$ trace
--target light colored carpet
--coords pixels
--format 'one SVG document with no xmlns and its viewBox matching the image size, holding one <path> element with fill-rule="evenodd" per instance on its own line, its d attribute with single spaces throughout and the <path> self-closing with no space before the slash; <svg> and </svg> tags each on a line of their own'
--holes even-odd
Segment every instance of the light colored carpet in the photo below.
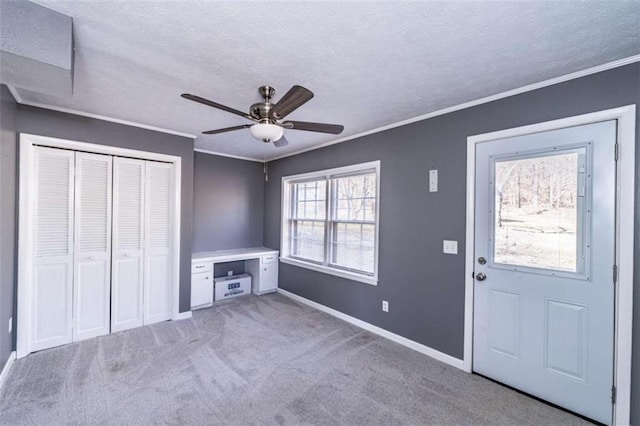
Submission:
<svg viewBox="0 0 640 426">
<path fill-rule="evenodd" d="M 273 294 L 262 296 L 245 296 L 220 303 L 212 308 L 195 311 L 192 319 L 161 323 L 40 352 L 16 361 L 0 394 L 0 424 L 222 424 L 245 425 L 282 424 L 372 425 L 417 424 L 578 424 L 583 420 L 475 375 L 468 374 L 280 295 Z"/>
</svg>

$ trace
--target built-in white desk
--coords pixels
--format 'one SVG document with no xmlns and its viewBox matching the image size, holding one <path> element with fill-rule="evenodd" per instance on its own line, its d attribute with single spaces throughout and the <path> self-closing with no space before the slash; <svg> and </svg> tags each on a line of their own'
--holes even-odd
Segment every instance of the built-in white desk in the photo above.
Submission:
<svg viewBox="0 0 640 426">
<path fill-rule="evenodd" d="M 214 268 L 217 263 L 240 261 L 245 261 L 245 271 L 252 276 L 252 292 L 258 295 L 270 292 L 276 291 L 278 286 L 278 250 L 262 247 L 212 251 L 192 254 L 192 273 L 191 308 L 195 309 L 212 306 L 214 299 Z"/>
</svg>

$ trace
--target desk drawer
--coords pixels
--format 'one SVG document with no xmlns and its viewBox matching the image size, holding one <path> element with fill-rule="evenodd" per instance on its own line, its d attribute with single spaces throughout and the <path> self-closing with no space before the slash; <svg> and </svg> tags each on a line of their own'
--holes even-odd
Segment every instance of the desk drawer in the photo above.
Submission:
<svg viewBox="0 0 640 426">
<path fill-rule="evenodd" d="M 208 272 L 212 272 L 212 262 L 192 262 L 192 273 Z"/>
<path fill-rule="evenodd" d="M 262 256 L 261 261 L 262 264 L 268 264 L 277 263 L 278 261 L 278 256 L 275 254 L 271 255 L 268 255 Z"/>
</svg>

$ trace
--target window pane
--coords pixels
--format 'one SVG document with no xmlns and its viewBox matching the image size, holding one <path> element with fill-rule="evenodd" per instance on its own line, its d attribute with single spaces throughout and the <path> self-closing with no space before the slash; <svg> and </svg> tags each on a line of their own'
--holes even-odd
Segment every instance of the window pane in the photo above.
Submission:
<svg viewBox="0 0 640 426">
<path fill-rule="evenodd" d="M 334 223 L 333 236 L 332 264 L 349 269 L 367 272 L 372 274 L 374 270 L 375 238 L 375 225 L 369 224 Z"/>
<path fill-rule="evenodd" d="M 578 252 L 578 198 L 584 194 L 578 194 L 578 153 L 573 152 L 565 154 L 496 162 L 495 166 L 494 259 L 496 263 L 516 265 L 576 272 Z"/>
<path fill-rule="evenodd" d="M 293 217 L 303 219 L 317 219 L 321 220 L 325 219 L 326 205 L 326 180 L 316 181 L 293 184 L 293 193 L 296 194 Z"/>
<path fill-rule="evenodd" d="M 376 207 L 376 176 L 374 172 L 362 175 L 351 176 L 332 178 L 336 192 L 334 195 L 335 205 L 335 211 L 334 218 L 340 220 L 375 221 Z"/>
<path fill-rule="evenodd" d="M 292 231 L 291 254 L 294 256 L 319 262 L 324 262 L 324 232 L 325 226 L 324 222 L 316 222 L 310 221 L 294 220 L 291 224 Z"/>
</svg>

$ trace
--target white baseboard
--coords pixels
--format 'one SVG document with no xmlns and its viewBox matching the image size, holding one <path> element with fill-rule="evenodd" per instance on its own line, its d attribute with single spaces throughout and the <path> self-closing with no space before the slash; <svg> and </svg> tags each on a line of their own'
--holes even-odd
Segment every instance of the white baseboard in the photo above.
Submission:
<svg viewBox="0 0 640 426">
<path fill-rule="evenodd" d="M 463 369 L 463 360 L 459 359 L 404 337 L 346 314 L 300 296 L 282 289 L 278 289 L 278 293 L 319 310 L 378 335 L 421 353 L 437 360 L 457 368 Z"/>
<path fill-rule="evenodd" d="M 0 373 L 0 389 L 1 389 L 4 382 L 7 377 L 11 367 L 16 358 L 16 352 L 14 351 L 10 353 L 9 357 Z"/>
<path fill-rule="evenodd" d="M 192 311 L 188 311 L 184 312 L 178 313 L 174 320 L 180 320 L 192 318 Z"/>
</svg>

